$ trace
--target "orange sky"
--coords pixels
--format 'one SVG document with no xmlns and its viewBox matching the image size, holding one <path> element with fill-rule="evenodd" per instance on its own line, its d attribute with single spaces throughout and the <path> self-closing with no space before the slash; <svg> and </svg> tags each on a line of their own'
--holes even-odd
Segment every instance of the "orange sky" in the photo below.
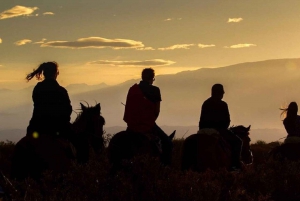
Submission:
<svg viewBox="0 0 300 201">
<path fill-rule="evenodd" d="M 61 73 L 58 80 L 63 85 L 78 83 L 97 84 L 103 82 L 112 85 L 131 79 L 139 78 L 141 70 L 146 67 L 153 67 L 157 74 L 167 74 L 204 67 L 215 67 L 244 62 L 283 58 L 298 58 L 300 50 L 299 41 L 300 25 L 300 0 L 294 0 L 284 1 L 280 0 L 266 1 L 262 2 L 258 0 L 248 1 L 235 0 L 231 1 L 204 1 L 192 0 L 188 1 L 174 0 L 161 1 L 157 0 L 130 0 L 124 1 L 108 0 L 63 0 L 42 1 L 36 0 L 2 1 L 0 11 L 0 88 L 20 89 L 36 82 L 34 80 L 27 84 L 24 79 L 26 74 L 43 62 L 48 61 L 58 61 Z"/>
</svg>

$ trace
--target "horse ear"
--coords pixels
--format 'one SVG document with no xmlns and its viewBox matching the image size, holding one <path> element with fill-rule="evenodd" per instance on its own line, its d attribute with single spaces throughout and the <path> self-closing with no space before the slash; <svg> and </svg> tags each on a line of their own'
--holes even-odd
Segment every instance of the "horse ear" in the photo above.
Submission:
<svg viewBox="0 0 300 201">
<path fill-rule="evenodd" d="M 87 108 L 81 103 L 80 103 L 81 107 L 81 110 L 83 111 Z"/>
<path fill-rule="evenodd" d="M 250 124 L 247 128 L 248 132 L 249 131 L 251 126 Z"/>
<path fill-rule="evenodd" d="M 174 138 L 176 131 L 175 129 L 172 134 L 169 135 L 170 140 L 172 140 Z"/>
<path fill-rule="evenodd" d="M 101 112 L 99 111 L 101 111 L 101 107 L 99 102 L 95 107 L 97 111 Z"/>
</svg>

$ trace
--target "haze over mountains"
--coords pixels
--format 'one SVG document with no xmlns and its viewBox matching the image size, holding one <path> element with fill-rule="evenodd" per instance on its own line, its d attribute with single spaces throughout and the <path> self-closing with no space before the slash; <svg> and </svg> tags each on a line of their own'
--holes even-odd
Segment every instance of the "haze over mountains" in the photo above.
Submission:
<svg viewBox="0 0 300 201">
<path fill-rule="evenodd" d="M 201 105 L 210 95 L 211 86 L 216 83 L 220 83 L 224 85 L 225 91 L 224 99 L 228 104 L 231 116 L 231 125 L 251 125 L 252 131 L 260 131 L 260 135 L 256 134 L 256 139 L 262 139 L 268 141 L 276 140 L 286 135 L 280 117 L 280 107 L 287 104 L 292 101 L 300 102 L 300 96 L 298 87 L 300 78 L 300 59 L 282 59 L 278 60 L 271 60 L 256 62 L 243 63 L 220 68 L 204 68 L 193 71 L 187 71 L 171 75 L 157 75 L 154 84 L 160 87 L 162 96 L 161 113 L 157 124 L 168 126 L 173 129 L 177 127 L 182 129 L 176 137 L 182 137 L 185 133 L 186 128 L 191 128 L 196 131 L 199 119 Z M 123 83 L 113 86 L 108 86 L 104 83 L 94 86 L 90 86 L 83 84 L 76 84 L 67 86 L 74 110 L 79 109 L 79 102 L 85 101 L 93 106 L 96 102 L 101 103 L 102 113 L 106 120 L 106 128 L 117 126 L 126 127 L 123 118 L 124 106 L 128 89 L 135 83 L 139 82 L 139 80 L 129 80 Z M 31 99 L 32 87 L 28 87 L 21 90 L 16 91 L 4 89 L 0 90 L 0 97 L 1 101 L 0 110 L 0 130 L 15 129 L 25 130 L 32 113 L 32 104 Z M 268 129 L 265 136 L 261 129 Z M 0 132 L 0 141 L 2 133 L 4 132 Z M 75 112 L 72 117 L 75 118 Z"/>
</svg>

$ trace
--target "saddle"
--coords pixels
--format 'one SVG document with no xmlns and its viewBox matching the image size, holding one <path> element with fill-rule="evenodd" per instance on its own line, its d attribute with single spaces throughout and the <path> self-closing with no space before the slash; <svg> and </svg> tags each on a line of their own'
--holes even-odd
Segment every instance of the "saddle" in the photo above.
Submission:
<svg viewBox="0 0 300 201">
<path fill-rule="evenodd" d="M 220 133 L 220 132 L 215 129 L 209 128 L 203 128 L 205 129 L 200 129 L 197 133 L 197 134 L 202 135 L 206 135 L 212 137 L 216 140 L 217 143 L 215 144 L 219 145 L 226 154 L 230 155 L 231 151 L 231 147 L 229 143 L 228 144 L 226 140 Z"/>
<path fill-rule="evenodd" d="M 155 133 L 151 132 L 139 133 L 141 132 L 135 132 L 131 130 L 128 129 L 125 131 L 135 136 L 133 137 L 135 138 L 145 138 L 151 142 L 153 142 L 155 146 L 158 150 L 161 155 L 162 151 L 162 144 L 161 140 Z"/>
</svg>

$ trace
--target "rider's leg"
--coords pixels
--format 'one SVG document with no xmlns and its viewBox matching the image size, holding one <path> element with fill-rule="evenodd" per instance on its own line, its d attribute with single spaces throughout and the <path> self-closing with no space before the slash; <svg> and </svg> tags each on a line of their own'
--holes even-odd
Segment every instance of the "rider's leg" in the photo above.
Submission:
<svg viewBox="0 0 300 201">
<path fill-rule="evenodd" d="M 162 145 L 162 160 L 165 165 L 170 165 L 171 163 L 171 158 L 172 142 L 170 138 L 168 136 L 156 123 L 153 129 L 154 133 L 154 134 L 158 136 L 160 138 Z"/>
</svg>

